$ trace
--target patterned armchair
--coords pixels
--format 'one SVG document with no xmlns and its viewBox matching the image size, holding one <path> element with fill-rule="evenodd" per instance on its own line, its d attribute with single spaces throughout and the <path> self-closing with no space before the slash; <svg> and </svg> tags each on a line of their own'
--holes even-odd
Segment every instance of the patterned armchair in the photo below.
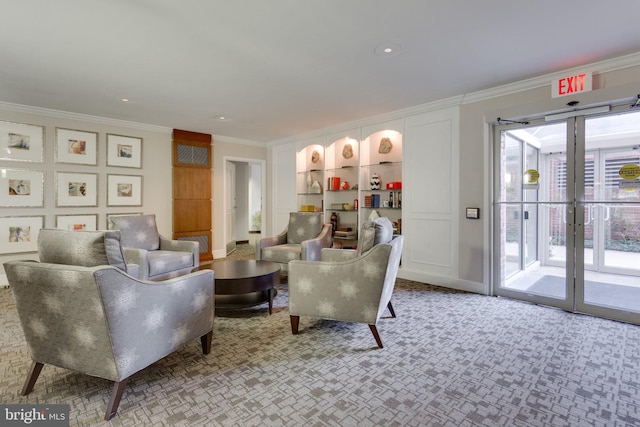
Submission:
<svg viewBox="0 0 640 427">
<path fill-rule="evenodd" d="M 14 296 L 19 317 L 33 362 L 21 393 L 25 396 L 32 391 L 43 366 L 47 364 L 114 381 L 111 396 L 106 409 L 105 420 L 109 420 L 116 412 L 129 377 L 200 336 L 203 353 L 208 354 L 211 348 L 214 310 L 214 292 L 213 271 L 205 270 L 162 282 L 140 281 L 127 274 L 118 231 L 74 232 L 61 230 L 41 229 L 38 238 L 40 262 L 30 261 L 10 261 L 3 264 Z"/>
<path fill-rule="evenodd" d="M 376 326 L 386 308 L 394 318 L 395 314 L 390 300 L 394 288 L 403 246 L 403 236 L 393 236 L 392 224 L 385 216 L 362 224 L 357 250 L 322 249 L 320 262 L 298 261 L 291 261 L 289 265 L 289 308 L 292 332 L 297 335 L 300 316 L 305 316 L 342 321 L 368 324 L 379 347 L 384 348 Z"/>
<path fill-rule="evenodd" d="M 127 264 L 134 264 L 139 266 L 139 279 L 144 280 L 150 280 L 157 281 L 179 276 L 190 272 L 199 265 L 199 242 L 189 241 L 171 240 L 163 237 L 158 232 L 154 214 L 144 215 L 118 216 L 109 218 L 109 229 L 120 230 L 125 258 Z"/>
<path fill-rule="evenodd" d="M 332 224 L 322 224 L 322 213 L 298 212 L 291 212 L 288 225 L 283 232 L 274 237 L 260 239 L 256 245 L 256 259 L 276 262 L 281 264 L 281 274 L 287 274 L 289 260 L 319 260 L 321 249 L 332 247 Z"/>
</svg>

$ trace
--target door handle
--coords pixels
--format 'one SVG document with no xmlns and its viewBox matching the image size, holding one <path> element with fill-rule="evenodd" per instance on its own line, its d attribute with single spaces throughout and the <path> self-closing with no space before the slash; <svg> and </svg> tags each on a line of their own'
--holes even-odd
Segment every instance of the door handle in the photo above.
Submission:
<svg viewBox="0 0 640 427">
<path fill-rule="evenodd" d="M 594 210 L 592 205 L 586 205 L 587 213 L 584 217 L 588 220 L 585 223 L 585 225 L 587 225 L 591 223 L 591 222 L 594 218 Z"/>
</svg>

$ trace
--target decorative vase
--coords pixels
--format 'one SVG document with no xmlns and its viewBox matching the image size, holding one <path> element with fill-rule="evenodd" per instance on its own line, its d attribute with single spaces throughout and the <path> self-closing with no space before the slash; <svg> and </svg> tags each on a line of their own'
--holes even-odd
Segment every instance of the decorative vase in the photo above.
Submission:
<svg viewBox="0 0 640 427">
<path fill-rule="evenodd" d="M 312 184 L 312 180 L 311 173 L 309 172 L 307 172 L 306 183 L 307 188 L 306 192 L 309 193 L 311 192 Z"/>
<path fill-rule="evenodd" d="M 375 173 L 371 176 L 370 183 L 370 189 L 373 190 L 379 190 L 380 188 L 381 183 L 379 175 L 376 173 Z"/>
</svg>

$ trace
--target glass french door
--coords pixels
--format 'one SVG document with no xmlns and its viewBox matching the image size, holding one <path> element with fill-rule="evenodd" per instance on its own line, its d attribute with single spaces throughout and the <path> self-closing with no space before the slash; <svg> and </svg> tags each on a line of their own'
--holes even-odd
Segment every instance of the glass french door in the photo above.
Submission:
<svg viewBox="0 0 640 427">
<path fill-rule="evenodd" d="M 624 114 L 617 112 L 601 116 L 573 116 L 558 122 L 533 122 L 529 125 L 509 125 L 496 127 L 493 215 L 494 219 L 493 288 L 494 294 L 640 324 L 640 111 Z"/>
</svg>

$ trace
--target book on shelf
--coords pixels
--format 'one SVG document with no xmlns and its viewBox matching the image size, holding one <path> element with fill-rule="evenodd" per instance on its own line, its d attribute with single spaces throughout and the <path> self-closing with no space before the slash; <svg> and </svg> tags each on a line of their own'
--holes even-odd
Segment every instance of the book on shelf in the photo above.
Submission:
<svg viewBox="0 0 640 427">
<path fill-rule="evenodd" d="M 336 232 L 335 236 L 334 234 L 334 239 L 356 239 L 356 235 L 355 232 L 353 233 L 343 235 Z"/>
<path fill-rule="evenodd" d="M 336 230 L 334 234 L 334 238 L 343 239 L 354 239 L 356 236 L 356 231 L 352 229 L 354 228 L 348 227 L 341 227 Z"/>
</svg>

